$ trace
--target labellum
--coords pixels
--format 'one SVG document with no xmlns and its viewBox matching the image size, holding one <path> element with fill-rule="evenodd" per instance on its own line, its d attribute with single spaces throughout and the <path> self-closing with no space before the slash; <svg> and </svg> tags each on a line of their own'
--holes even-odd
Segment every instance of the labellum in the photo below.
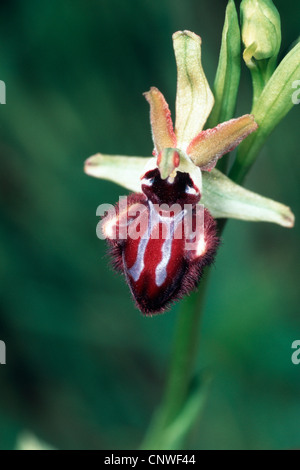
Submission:
<svg viewBox="0 0 300 470">
<path fill-rule="evenodd" d="M 121 212 L 119 204 L 116 209 L 117 215 L 113 217 L 109 214 L 104 218 L 102 228 L 110 246 L 110 251 L 115 268 L 124 273 L 133 296 L 139 309 L 146 315 L 162 312 L 174 301 L 187 294 L 196 287 L 203 273 L 203 268 L 213 261 L 218 243 L 215 222 L 208 210 L 198 204 L 200 197 L 200 190 L 195 184 L 188 173 L 178 171 L 174 176 L 170 176 L 166 179 L 162 179 L 159 169 L 157 168 L 146 172 L 141 181 L 142 193 L 131 194 L 127 201 L 127 208 Z M 119 236 L 124 225 L 128 228 L 125 239 Z"/>
</svg>

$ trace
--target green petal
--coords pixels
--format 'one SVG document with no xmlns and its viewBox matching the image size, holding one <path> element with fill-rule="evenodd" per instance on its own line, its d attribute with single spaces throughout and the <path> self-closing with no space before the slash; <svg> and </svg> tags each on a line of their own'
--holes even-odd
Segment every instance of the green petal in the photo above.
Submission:
<svg viewBox="0 0 300 470">
<path fill-rule="evenodd" d="M 215 218 L 233 218 L 247 221 L 264 222 L 272 222 L 290 228 L 294 226 L 294 216 L 289 207 L 282 204 L 261 196 L 238 185 L 231 180 L 218 170 L 214 169 L 210 173 L 206 172 L 203 173 L 203 196 L 201 201 L 208 209 Z"/>
<path fill-rule="evenodd" d="M 204 73 L 201 62 L 201 38 L 195 34 L 189 31 L 179 31 L 173 34 L 173 42 L 177 66 L 177 84 L 176 107 L 176 116 L 175 133 L 177 137 L 177 147 L 183 150 L 185 150 L 191 140 L 200 133 L 210 113 L 214 103 L 214 98 Z"/>
<path fill-rule="evenodd" d="M 137 192 L 141 192 L 140 182 L 140 178 L 143 174 L 146 166 L 154 158 L 120 156 L 104 155 L 99 153 L 86 160 L 84 167 L 85 173 L 94 177 L 108 180 L 120 185 L 132 191 Z"/>
</svg>

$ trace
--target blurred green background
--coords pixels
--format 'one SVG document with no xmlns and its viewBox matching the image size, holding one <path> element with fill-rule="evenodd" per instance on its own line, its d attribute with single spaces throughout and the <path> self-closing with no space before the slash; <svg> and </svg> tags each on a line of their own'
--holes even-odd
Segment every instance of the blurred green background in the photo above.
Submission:
<svg viewBox="0 0 300 470">
<path fill-rule="evenodd" d="M 133 449 L 139 447 L 153 411 L 160 400 L 167 371 L 177 308 L 162 316 L 144 318 L 134 306 L 125 282 L 108 267 L 105 243 L 96 238 L 96 207 L 103 202 L 113 203 L 126 191 L 110 183 L 90 178 L 83 173 L 83 160 L 97 152 L 131 155 L 150 155 L 152 150 L 148 105 L 141 94 L 155 85 L 164 93 L 174 115 L 176 72 L 171 35 L 176 30 L 189 29 L 203 36 L 203 66 L 212 86 L 217 65 L 226 2 L 217 0 L 11 0 L 0 2 L 0 78 L 7 86 L 7 105 L 0 105 L 0 211 L 0 337 L 7 345 L 7 365 L 0 366 L 0 449 L 14 449 L 27 431 L 57 449 Z M 214 377 L 204 411 L 193 430 L 187 446 L 192 449 L 259 449 L 300 448 L 300 367 L 291 363 L 291 343 L 300 337 L 299 292 L 299 225 L 292 230 L 266 224 L 253 224 L 231 221 L 225 232 L 221 249 L 214 267 L 203 320 L 198 366 L 209 368 Z M 299 217 L 299 107 L 295 107 L 269 139 L 246 183 L 247 187 L 291 206 Z M 299 12 L 297 0 L 277 0 L 276 4 L 282 16 L 283 39 L 281 58 L 298 35 Z M 250 111 L 251 83 L 248 71 L 244 66 L 237 115 Z"/>
</svg>

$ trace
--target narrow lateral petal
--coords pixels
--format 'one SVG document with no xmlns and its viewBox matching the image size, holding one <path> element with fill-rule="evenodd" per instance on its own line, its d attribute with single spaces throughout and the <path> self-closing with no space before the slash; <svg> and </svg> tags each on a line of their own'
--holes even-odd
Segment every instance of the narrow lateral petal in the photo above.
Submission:
<svg viewBox="0 0 300 470">
<path fill-rule="evenodd" d="M 215 167 L 217 160 L 225 154 L 233 150 L 241 141 L 258 128 L 253 115 L 244 115 L 244 116 L 220 124 L 214 128 L 203 131 L 196 137 L 193 140 L 188 147 L 187 153 L 195 164 L 203 170 L 210 170 Z"/>
<path fill-rule="evenodd" d="M 295 218 L 289 207 L 270 199 L 261 196 L 242 187 L 235 183 L 218 170 L 214 169 L 209 173 L 203 172 L 203 196 L 200 202 L 208 209 L 214 218 L 232 218 L 247 221 L 260 222 L 272 222 L 291 229 L 294 225 Z"/>
<path fill-rule="evenodd" d="M 202 67 L 201 60 L 201 38 L 195 34 L 189 31 L 179 31 L 173 34 L 173 42 L 177 66 L 177 84 L 176 107 L 176 120 L 175 131 L 177 138 L 177 146 L 185 151 L 191 140 L 197 136 L 202 129 L 212 109 L 214 103 L 214 99 Z"/>
<path fill-rule="evenodd" d="M 150 105 L 150 118 L 152 133 L 153 141 L 156 152 L 158 154 L 165 148 L 176 147 L 176 137 L 174 132 L 173 127 L 170 110 L 166 101 L 162 93 L 155 87 L 151 87 L 149 92 L 143 93 L 146 99 Z"/>
<path fill-rule="evenodd" d="M 147 164 L 154 160 L 153 157 L 134 157 L 120 156 L 104 155 L 99 153 L 93 156 L 92 156 L 85 161 L 84 170 L 86 174 L 94 177 L 108 180 L 120 185 L 132 191 L 137 192 L 141 192 L 140 177 L 143 174 Z"/>
</svg>

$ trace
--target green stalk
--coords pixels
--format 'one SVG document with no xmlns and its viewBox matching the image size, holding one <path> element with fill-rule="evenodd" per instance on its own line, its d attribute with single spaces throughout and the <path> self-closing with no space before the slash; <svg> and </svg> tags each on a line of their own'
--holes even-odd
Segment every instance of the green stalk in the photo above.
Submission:
<svg viewBox="0 0 300 470">
<path fill-rule="evenodd" d="M 199 345 L 200 321 L 204 307 L 205 299 L 209 276 L 207 269 L 205 275 L 202 280 L 198 291 L 187 297 L 182 302 L 178 316 L 176 329 L 174 339 L 173 351 L 169 376 L 163 401 L 165 426 L 169 424 L 176 418 L 184 403 L 187 396 L 196 360 L 197 352 Z"/>
<path fill-rule="evenodd" d="M 266 67 L 268 66 L 264 64 L 268 61 L 264 60 L 261 61 L 256 63 L 255 67 L 251 69 L 250 68 L 252 81 L 253 91 L 253 105 L 258 102 L 258 101 L 263 90 L 266 84 L 270 77 L 270 76 L 267 75 Z"/>
<path fill-rule="evenodd" d="M 164 395 L 160 406 L 155 416 L 143 443 L 140 449 L 147 450 L 174 449 L 182 442 L 185 437 L 185 433 L 181 436 L 175 438 L 176 445 L 169 436 L 173 436 L 172 425 L 175 423 L 183 409 L 190 391 L 194 369 L 196 361 L 199 344 L 200 322 L 204 308 L 205 296 L 210 272 L 206 269 L 198 291 L 193 293 L 182 301 L 178 315 L 174 339 L 172 355 L 169 374 Z M 192 423 L 182 424 L 188 431 Z"/>
</svg>

